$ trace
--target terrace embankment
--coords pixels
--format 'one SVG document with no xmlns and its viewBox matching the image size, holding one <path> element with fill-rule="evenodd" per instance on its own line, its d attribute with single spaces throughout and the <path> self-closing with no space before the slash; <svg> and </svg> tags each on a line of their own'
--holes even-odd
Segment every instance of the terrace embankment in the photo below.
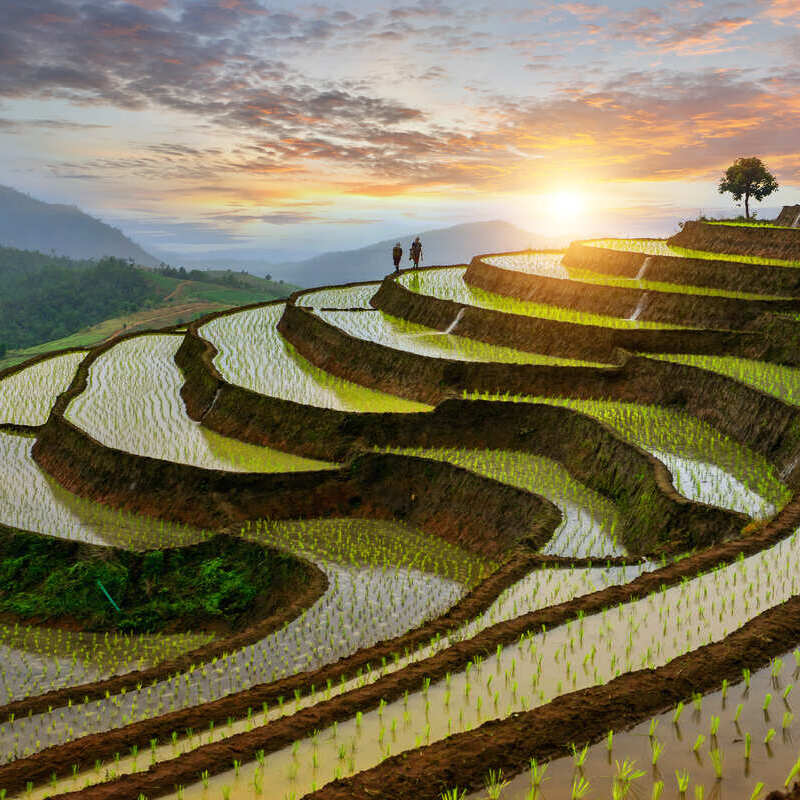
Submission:
<svg viewBox="0 0 800 800">
<path fill-rule="evenodd" d="M 796 205 L 790 206 L 783 206 L 780 213 L 774 222 L 775 225 L 791 227 L 800 227 L 800 204 Z"/>
<path fill-rule="evenodd" d="M 244 629 L 254 619 L 275 612 L 274 595 L 285 596 L 286 587 L 304 578 L 300 562 L 285 553 L 225 535 L 184 547 L 138 552 L 61 539 L 30 532 L 0 530 L 0 572 L 4 579 L 0 595 L 0 612 L 4 621 L 86 631 L 124 631 L 132 633 L 178 632 L 203 630 L 226 636 Z M 101 586 L 113 597 L 114 607 L 101 590 Z"/>
<path fill-rule="evenodd" d="M 391 348 L 351 336 L 304 309 L 288 305 L 279 326 L 282 333 L 308 361 L 339 376 L 383 391 L 401 394 L 412 399 L 435 403 L 469 392 L 503 396 L 516 394 L 534 397 L 569 397 L 583 399 L 604 399 L 674 408 L 711 424 L 727 436 L 766 457 L 782 471 L 790 487 L 800 480 L 800 413 L 797 409 L 732 379 L 701 369 L 645 357 L 626 356 L 621 366 L 611 368 L 569 367 L 465 362 L 433 358 Z M 413 415 L 418 426 L 426 427 L 425 415 Z"/>
<path fill-rule="evenodd" d="M 315 457 L 343 459 L 359 450 L 394 447 L 440 447 L 510 449 L 549 457 L 563 464 L 578 480 L 616 502 L 625 521 L 623 539 L 632 553 L 645 553 L 703 545 L 736 534 L 746 522 L 742 516 L 688 502 L 673 490 L 668 472 L 655 458 L 621 441 L 600 422 L 568 409 L 544 405 L 448 400 L 428 414 L 364 414 L 309 407 L 270 398 L 228 384 L 213 372 L 207 343 L 189 335 L 180 353 L 187 379 L 183 392 L 188 406 L 202 410 L 212 397 L 213 407 L 201 417 L 203 423 L 229 435 L 242 436 L 257 444 L 286 447 Z M 360 350 L 361 345 L 388 353 L 387 369 L 394 355 L 420 360 L 419 380 L 433 382 L 438 378 L 423 372 L 448 363 L 459 366 L 464 362 L 445 362 L 395 351 L 355 339 L 352 347 L 338 346 L 334 352 L 348 353 L 348 364 L 363 365 L 367 358 Z M 563 380 L 563 367 L 523 368 L 543 371 L 542 394 L 552 391 L 552 380 Z M 784 413 L 786 427 L 794 420 L 793 409 L 749 389 L 749 399 L 775 405 Z M 663 362 L 636 358 L 646 370 L 660 371 Z M 312 326 L 332 327 L 307 312 L 301 312 L 303 321 L 308 318 Z M 658 386 L 647 373 L 641 380 L 645 387 Z M 608 386 L 594 389 L 598 397 L 608 394 Z M 681 365 L 667 365 L 681 375 Z M 603 374 L 604 370 L 585 370 L 589 374 Z M 286 442 L 286 431 L 292 431 L 292 442 Z M 334 336 L 350 337 L 334 328 Z M 686 385 L 696 385 L 691 373 Z M 747 430 L 746 434 L 756 439 L 758 433 Z M 394 364 L 393 375 L 398 376 L 398 364 Z M 629 383 L 621 377 L 620 387 Z M 508 365 L 487 365 L 502 369 Z M 483 365 L 466 365 L 478 369 Z"/>
<path fill-rule="evenodd" d="M 499 267 L 484 261 L 489 256 L 476 256 L 471 262 L 464 276 L 465 283 L 483 290 L 521 300 L 547 304 L 573 310 L 629 319 L 635 316 L 640 320 L 719 329 L 741 329 L 758 316 L 766 312 L 787 313 L 800 311 L 800 301 L 762 300 L 747 300 L 720 296 L 650 290 L 637 288 L 597 284 L 533 274 Z"/>
<path fill-rule="evenodd" d="M 507 777 L 529 768 L 531 755 L 541 764 L 571 754 L 572 748 L 599 741 L 610 731 L 624 730 L 699 694 L 718 688 L 723 680 L 734 682 L 741 679 L 743 669 L 755 670 L 768 664 L 774 656 L 795 646 L 800 638 L 800 597 L 796 597 L 763 613 L 726 638 L 677 658 L 660 668 L 630 672 L 605 684 L 566 694 L 541 707 L 484 724 L 475 729 L 384 760 L 379 766 L 331 783 L 306 796 L 309 800 L 364 800 L 381 796 L 382 800 L 437 800 L 441 793 L 455 786 L 472 791 L 482 787 L 488 767 L 502 770 Z"/>
<path fill-rule="evenodd" d="M 497 764 L 509 775 L 526 768 L 533 750 L 525 734 L 513 741 L 521 718 L 530 734 L 537 715 L 557 709 L 554 723 L 546 725 L 547 736 L 538 743 L 543 748 L 551 748 L 554 756 L 567 751 L 569 741 L 581 743 L 642 720 L 705 688 L 715 688 L 724 677 L 740 677 L 742 667 L 757 669 L 792 646 L 800 637 L 800 598 L 766 612 L 720 643 L 693 652 L 656 670 L 638 671 L 627 685 L 628 674 L 607 685 L 572 693 L 524 715 L 516 714 L 503 721 L 486 723 L 458 740 L 453 736 L 438 744 L 385 760 L 381 766 L 343 781 L 335 781 L 320 790 L 320 800 L 326 800 L 329 790 L 338 798 L 387 796 L 372 782 L 385 776 L 387 790 L 394 792 L 410 757 L 412 765 L 425 751 L 437 754 L 430 767 L 428 784 L 416 793 L 404 784 L 391 797 L 437 798 L 442 789 L 465 784 L 474 777 L 482 783 L 489 762 L 483 758 L 443 758 L 454 741 L 477 742 L 475 750 L 495 754 L 484 737 L 500 733 L 510 758 L 499 758 Z M 697 553 L 654 572 L 644 574 L 624 586 L 614 586 L 498 624 L 431 657 L 366 686 L 256 729 L 204 747 L 140 773 L 86 789 L 72 797 L 88 800 L 135 799 L 142 793 L 151 798 L 171 793 L 176 785 L 189 785 L 206 768 L 211 776 L 229 770 L 233 759 L 252 760 L 257 752 L 273 753 L 335 722 L 351 718 L 358 711 L 364 712 L 416 690 L 427 680 L 436 681 L 463 668 L 467 662 L 517 640 L 521 634 L 546 627 L 547 631 L 583 615 L 594 614 L 663 589 L 745 555 L 756 553 L 790 535 L 800 521 L 800 503 L 794 499 L 774 520 L 752 536 Z M 274 702 L 275 685 L 253 689 L 189 711 L 199 715 L 174 721 L 174 715 L 77 741 L 0 767 L 0 783 L 14 790 L 24 788 L 26 779 L 46 779 L 52 771 L 67 772 L 71 763 L 92 764 L 96 749 L 116 744 L 118 750 L 146 734 L 135 735 L 139 726 L 157 726 L 165 719 L 172 723 L 161 735 L 188 725 L 198 729 L 225 712 L 225 707 L 256 708 L 265 700 Z M 641 675 L 653 678 L 654 692 L 648 691 L 641 705 L 614 704 L 612 713 L 603 718 L 597 732 L 585 724 L 588 720 L 584 697 L 601 712 L 603 703 L 612 702 L 616 691 L 630 689 L 633 699 L 642 688 Z M 676 663 L 698 677 L 680 698 L 665 693 L 661 675 L 668 676 Z M 573 740 L 561 733 L 577 727 L 580 733 Z M 708 669 L 707 653 L 716 655 L 715 669 Z M 369 780 L 369 789 L 362 794 L 360 780 Z M 324 684 L 325 674 L 314 677 L 317 685 Z M 565 716 L 557 710 L 568 703 Z M 413 778 L 423 778 L 415 768 Z"/>
<path fill-rule="evenodd" d="M 794 297 L 800 297 L 800 271 L 796 268 L 744 263 L 740 262 L 665 255 L 650 255 L 630 250 L 606 248 L 578 242 L 572 242 L 561 261 L 566 268 L 582 269 L 623 278 L 637 278 L 645 266 L 644 280 L 704 287 L 733 291 Z"/>
<path fill-rule="evenodd" d="M 679 232 L 666 241 L 669 245 L 688 249 L 791 261 L 800 260 L 800 229 L 779 228 L 757 225 L 753 226 L 739 225 L 717 225 L 699 221 L 686 221 Z"/>
<path fill-rule="evenodd" d="M 201 527 L 218 528 L 248 519 L 288 519 L 353 516 L 403 520 L 469 550 L 492 557 L 504 551 L 523 534 L 546 543 L 557 508 L 536 495 L 501 484 L 447 464 L 394 455 L 370 454 L 358 456 L 342 469 L 282 474 L 251 474 L 208 470 L 139 456 L 103 446 L 55 413 L 41 430 L 33 451 L 34 459 L 62 485 L 74 493 L 114 507 Z"/>
<path fill-rule="evenodd" d="M 414 292 L 401 285 L 393 276 L 387 276 L 371 302 L 374 307 L 390 315 L 439 330 L 446 330 L 460 313 L 457 335 L 493 344 L 559 357 L 611 362 L 615 347 L 640 352 L 676 352 L 715 354 L 736 354 L 753 338 L 754 334 L 714 330 L 614 328 L 527 316 L 471 306 Z M 583 291 L 590 295 L 598 286 L 585 286 Z"/>
</svg>

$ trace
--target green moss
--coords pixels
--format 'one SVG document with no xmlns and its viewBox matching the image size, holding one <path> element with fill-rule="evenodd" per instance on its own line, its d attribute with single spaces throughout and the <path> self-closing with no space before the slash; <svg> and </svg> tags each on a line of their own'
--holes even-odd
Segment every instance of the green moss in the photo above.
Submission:
<svg viewBox="0 0 800 800">
<path fill-rule="evenodd" d="M 193 546 L 140 553 L 85 545 L 22 532 L 0 534 L 0 611 L 26 618 L 70 618 L 89 630 L 116 630 L 134 632 L 155 632 L 182 626 L 180 620 L 194 626 L 222 622 L 235 628 L 236 621 L 251 610 L 256 599 L 274 590 L 297 574 L 297 561 L 256 544 L 222 536 Z M 102 591 L 101 583 L 121 610 L 116 610 Z"/>
</svg>

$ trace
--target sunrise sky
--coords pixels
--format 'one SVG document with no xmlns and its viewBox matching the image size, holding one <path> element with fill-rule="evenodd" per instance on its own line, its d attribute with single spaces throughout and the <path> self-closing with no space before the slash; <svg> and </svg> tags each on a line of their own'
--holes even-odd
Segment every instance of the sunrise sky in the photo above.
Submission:
<svg viewBox="0 0 800 800">
<path fill-rule="evenodd" d="M 257 252 L 280 258 L 360 246 L 392 235 L 475 220 L 504 219 L 541 234 L 655 233 L 701 211 L 737 210 L 715 190 L 721 173 L 736 156 L 761 156 L 782 184 L 769 206 L 800 202 L 800 0 L 671 0 L 667 2 L 459 2 L 298 4 L 255 0 L 0 0 L 0 182 L 48 201 L 73 203 L 113 224 L 157 252 Z"/>
</svg>

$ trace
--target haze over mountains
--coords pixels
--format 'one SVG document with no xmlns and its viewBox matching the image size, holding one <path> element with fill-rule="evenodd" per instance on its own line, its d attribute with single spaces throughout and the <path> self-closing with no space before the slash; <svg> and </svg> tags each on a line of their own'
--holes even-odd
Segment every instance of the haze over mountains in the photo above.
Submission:
<svg viewBox="0 0 800 800">
<path fill-rule="evenodd" d="M 8 187 L 0 186 L 0 245 L 25 250 L 36 250 L 46 253 L 53 251 L 57 254 L 77 259 L 96 258 L 111 256 L 126 259 L 131 258 L 135 263 L 147 266 L 157 266 L 159 261 L 117 229 L 81 211 L 75 206 L 45 203 Z"/>
<path fill-rule="evenodd" d="M 42 202 L 9 187 L 0 186 L 0 246 L 51 253 L 81 259 L 109 256 L 133 260 L 136 264 L 153 267 L 161 261 L 116 228 L 83 212 L 74 206 Z M 324 252 L 311 258 L 294 261 L 271 262 L 266 251 L 264 260 L 255 256 L 252 250 L 238 257 L 236 252 L 212 253 L 207 257 L 195 254 L 191 256 L 165 255 L 163 260 L 172 265 L 190 268 L 224 268 L 243 269 L 256 274 L 268 274 L 292 284 L 308 287 L 315 285 L 368 280 L 380 278 L 392 269 L 391 250 L 398 238 L 391 238 L 349 251 Z M 478 253 L 560 245 L 561 241 L 545 239 L 506 222 L 497 220 L 462 224 L 440 229 L 412 232 L 400 238 L 404 251 L 403 266 L 408 266 L 408 248 L 414 236 L 420 234 L 423 245 L 423 265 L 464 263 Z"/>
<path fill-rule="evenodd" d="M 411 266 L 408 257 L 409 247 L 415 235 L 419 235 L 423 246 L 422 266 L 467 263 L 475 254 L 525 249 L 534 246 L 544 248 L 561 244 L 560 240 L 549 241 L 504 221 L 494 221 L 467 223 L 441 229 L 429 230 L 399 238 L 404 251 L 401 267 Z M 325 253 L 303 261 L 276 264 L 271 267 L 272 277 L 279 277 L 299 285 L 308 287 L 343 282 L 353 282 L 380 279 L 393 269 L 391 251 L 398 238 L 391 238 L 355 250 Z"/>
</svg>

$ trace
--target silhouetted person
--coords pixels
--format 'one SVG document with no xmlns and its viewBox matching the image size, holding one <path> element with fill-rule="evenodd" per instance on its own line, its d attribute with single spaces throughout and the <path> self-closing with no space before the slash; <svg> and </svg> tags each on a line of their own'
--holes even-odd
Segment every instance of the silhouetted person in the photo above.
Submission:
<svg viewBox="0 0 800 800">
<path fill-rule="evenodd" d="M 394 264 L 395 272 L 399 272 L 399 265 L 403 254 L 403 250 L 399 241 L 394 247 L 392 251 L 392 256 Z"/>
<path fill-rule="evenodd" d="M 422 258 L 422 247 L 419 236 L 417 236 L 411 245 L 409 251 L 410 255 L 409 260 L 413 261 L 415 269 L 419 267 L 419 263 Z"/>
</svg>

